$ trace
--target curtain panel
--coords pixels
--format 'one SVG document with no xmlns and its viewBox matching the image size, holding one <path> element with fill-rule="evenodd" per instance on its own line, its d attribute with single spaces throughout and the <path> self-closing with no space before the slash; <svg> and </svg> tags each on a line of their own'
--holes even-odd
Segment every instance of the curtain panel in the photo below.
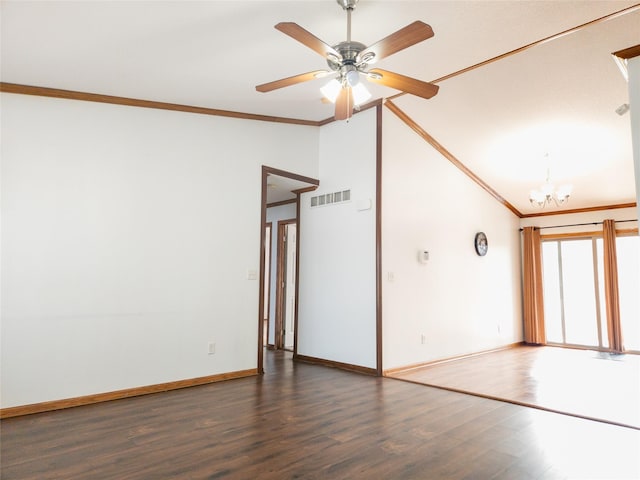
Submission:
<svg viewBox="0 0 640 480">
<path fill-rule="evenodd" d="M 617 263 L 616 238 L 615 220 L 608 219 L 603 222 L 603 244 L 605 297 L 609 348 L 615 352 L 622 352 L 624 349 L 620 319 Z"/>
<path fill-rule="evenodd" d="M 542 273 L 541 241 L 540 230 L 535 227 L 524 227 L 523 232 L 523 267 L 524 271 L 523 284 L 524 316 L 524 341 L 529 344 L 546 344 L 546 337 L 544 319 L 544 307 Z"/>
</svg>

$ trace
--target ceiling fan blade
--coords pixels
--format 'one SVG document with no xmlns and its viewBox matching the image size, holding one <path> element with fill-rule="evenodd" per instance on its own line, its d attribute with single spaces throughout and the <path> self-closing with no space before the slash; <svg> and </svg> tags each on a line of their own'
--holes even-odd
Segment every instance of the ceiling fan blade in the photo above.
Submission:
<svg viewBox="0 0 640 480">
<path fill-rule="evenodd" d="M 318 38 L 302 27 L 292 22 L 282 22 L 275 25 L 276 29 L 287 35 L 315 51 L 324 57 L 333 56 L 340 61 L 342 58 L 340 54 L 333 48 Z"/>
<path fill-rule="evenodd" d="M 330 72 L 323 70 L 319 70 L 296 75 L 256 86 L 256 90 L 260 92 L 267 92 L 292 85 L 323 77 L 330 73 Z"/>
<path fill-rule="evenodd" d="M 352 89 L 349 87 L 345 88 L 342 88 L 336 100 L 335 105 L 335 120 L 345 120 L 349 119 L 352 115 L 354 105 Z"/>
<path fill-rule="evenodd" d="M 433 84 L 395 73 L 379 69 L 373 69 L 368 72 L 367 79 L 371 82 L 399 90 L 427 99 L 431 98 L 437 94 L 439 86 Z"/>
<path fill-rule="evenodd" d="M 366 63 L 374 63 L 379 60 L 434 36 L 434 32 L 430 26 L 420 21 L 416 21 L 401 29 L 363 50 L 358 56 L 358 61 L 360 61 L 368 56 L 372 53 L 375 55 L 371 60 L 367 60 Z"/>
</svg>

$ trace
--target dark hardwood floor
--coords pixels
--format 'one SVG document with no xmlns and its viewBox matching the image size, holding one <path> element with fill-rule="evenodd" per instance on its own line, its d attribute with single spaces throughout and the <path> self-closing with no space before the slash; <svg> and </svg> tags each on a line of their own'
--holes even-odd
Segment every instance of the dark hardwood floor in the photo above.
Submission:
<svg viewBox="0 0 640 480">
<path fill-rule="evenodd" d="M 386 378 L 376 378 L 315 365 L 293 364 L 289 353 L 265 351 L 266 375 L 46 413 L 8 419 L 1 421 L 1 479 L 255 479 L 489 479 L 640 478 L 640 431 Z"/>
</svg>

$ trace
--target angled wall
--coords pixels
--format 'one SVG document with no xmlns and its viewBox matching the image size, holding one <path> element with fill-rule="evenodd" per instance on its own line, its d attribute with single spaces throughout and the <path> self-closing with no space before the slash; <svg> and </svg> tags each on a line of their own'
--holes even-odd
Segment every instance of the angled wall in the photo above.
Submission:
<svg viewBox="0 0 640 480">
<path fill-rule="evenodd" d="M 385 110 L 383 125 L 382 210 L 383 346 L 385 370 L 486 350 L 522 341 L 519 219 L 447 160 L 390 112 Z M 487 235 L 489 248 L 486 257 L 477 256 L 474 248 L 474 236 L 481 231 Z M 427 263 L 418 262 L 418 250 L 426 250 L 430 253 Z"/>
</svg>

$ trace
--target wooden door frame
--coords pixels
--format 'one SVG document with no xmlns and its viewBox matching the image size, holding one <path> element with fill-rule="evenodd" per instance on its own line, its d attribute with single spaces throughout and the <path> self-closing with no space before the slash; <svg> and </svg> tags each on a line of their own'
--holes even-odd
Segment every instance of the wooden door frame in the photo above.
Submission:
<svg viewBox="0 0 640 480">
<path fill-rule="evenodd" d="M 262 177 L 261 199 L 260 248 L 260 259 L 259 263 L 260 271 L 258 317 L 257 368 L 258 374 L 264 374 L 264 346 L 263 342 L 264 334 L 264 323 L 263 319 L 264 305 L 264 291 L 265 287 L 264 283 L 265 269 L 264 265 L 265 255 L 265 242 L 264 231 L 266 223 L 267 197 L 267 181 L 268 175 L 276 175 L 300 181 L 309 184 L 309 187 L 294 191 L 296 195 L 296 216 L 297 238 L 298 247 L 300 244 L 300 198 L 301 194 L 307 191 L 315 190 L 319 184 L 319 180 L 290 172 L 263 165 L 261 173 Z M 299 255 L 300 249 L 298 248 L 296 254 L 296 288 L 295 321 L 294 356 L 297 351 L 297 336 L 298 326 L 297 322 L 298 310 L 297 301 L 299 293 Z"/>
<path fill-rule="evenodd" d="M 269 230 L 269 250 L 267 253 L 266 244 L 264 248 L 265 252 L 265 261 L 268 254 L 269 260 L 269 272 L 264 272 L 266 276 L 262 277 L 268 279 L 264 286 L 265 291 L 262 298 L 266 298 L 266 305 L 263 305 L 263 312 L 266 311 L 267 315 L 263 320 L 263 329 L 266 321 L 266 346 L 269 347 L 268 335 L 269 327 L 271 320 L 270 312 L 271 278 L 272 270 L 273 266 L 272 257 L 273 243 L 272 239 L 273 235 L 273 226 L 272 222 L 266 222 L 263 232 L 266 240 L 266 235 L 267 227 Z M 265 337 L 265 332 L 263 332 L 263 340 Z"/>
</svg>

